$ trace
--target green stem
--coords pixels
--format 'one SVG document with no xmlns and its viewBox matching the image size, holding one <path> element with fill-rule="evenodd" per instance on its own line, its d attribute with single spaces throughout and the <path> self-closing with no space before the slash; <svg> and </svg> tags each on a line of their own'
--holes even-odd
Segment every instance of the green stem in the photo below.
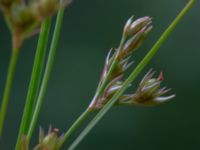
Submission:
<svg viewBox="0 0 200 150">
<path fill-rule="evenodd" d="M 12 52 L 9 66 L 8 71 L 7 78 L 6 82 L 5 87 L 3 98 L 1 106 L 0 115 L 0 136 L 2 135 L 3 127 L 6 114 L 7 110 L 8 103 L 9 101 L 10 93 L 11 89 L 14 76 L 15 71 L 18 58 L 19 54 L 19 50 L 18 49 L 14 49 Z"/>
<path fill-rule="evenodd" d="M 63 143 L 67 140 L 72 133 L 81 125 L 88 116 L 93 110 L 93 105 L 98 97 L 101 95 L 104 90 L 106 86 L 106 84 L 108 81 L 115 67 L 117 62 L 116 59 L 113 59 L 113 61 L 107 75 L 101 84 L 99 84 L 97 88 L 96 93 L 91 103 L 88 108 L 88 109 L 85 110 L 79 117 L 72 125 L 66 133 L 64 137 Z M 121 38 L 123 39 L 121 40 L 119 48 L 121 49 L 123 44 L 125 40 L 125 38 Z M 117 57 L 118 52 L 114 57 L 118 58 Z"/>
<path fill-rule="evenodd" d="M 61 29 L 63 19 L 64 15 L 64 8 L 61 8 L 58 13 L 55 28 L 53 38 L 51 44 L 50 51 L 48 57 L 47 64 L 45 69 L 44 76 L 42 81 L 40 90 L 37 101 L 30 125 L 27 136 L 28 140 L 30 140 L 35 126 L 40 112 L 44 97 L 44 96 L 46 92 L 47 87 L 51 72 L 54 60 L 56 50 L 58 42 Z"/>
<path fill-rule="evenodd" d="M 122 88 L 116 92 L 116 93 L 110 100 L 99 112 L 88 125 L 81 133 L 78 137 L 72 144 L 69 148 L 68 150 L 74 150 L 78 145 L 91 130 L 102 118 L 109 110 L 115 103 L 118 99 L 125 91 L 128 87 L 134 80 L 147 64 L 152 58 L 164 42 L 176 26 L 178 23 L 194 3 L 194 0 L 190 0 L 188 4 L 185 7 L 179 14 L 166 30 L 152 48 L 138 65 L 135 69 L 130 75 L 127 80 L 123 83 Z"/>
<path fill-rule="evenodd" d="M 84 122 L 91 112 L 89 109 L 86 109 L 79 117 L 72 125 L 68 130 L 64 136 L 64 138 L 62 142 L 62 144 L 66 141 L 73 132 Z"/>
<path fill-rule="evenodd" d="M 42 24 L 39 38 L 36 52 L 35 57 L 32 73 L 29 86 L 27 97 L 25 102 L 26 102 L 24 109 L 23 117 L 22 118 L 18 135 L 18 137 L 16 145 L 16 149 L 21 149 L 21 140 L 23 134 L 24 136 L 27 132 L 28 128 L 30 124 L 30 120 L 32 116 L 35 104 L 36 97 L 38 93 L 39 85 L 42 74 L 42 70 L 45 59 L 45 57 L 47 46 L 50 29 L 51 23 L 51 19 L 49 18 L 47 18 Z"/>
</svg>

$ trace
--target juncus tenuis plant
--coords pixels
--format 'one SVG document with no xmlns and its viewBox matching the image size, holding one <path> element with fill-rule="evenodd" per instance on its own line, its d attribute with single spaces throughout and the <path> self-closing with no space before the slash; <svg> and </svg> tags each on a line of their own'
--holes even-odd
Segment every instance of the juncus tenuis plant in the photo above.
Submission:
<svg viewBox="0 0 200 150">
<path fill-rule="evenodd" d="M 151 69 L 143 78 L 134 93 L 126 93 L 126 90 L 134 84 L 134 80 L 152 58 L 182 18 L 193 4 L 195 0 L 190 0 L 185 7 L 175 19 L 161 36 L 152 48 L 137 66 L 130 74 L 127 78 L 125 74 L 129 68 L 130 71 L 133 63 L 130 58 L 144 43 L 153 28 L 151 17 L 147 16 L 135 19 L 135 17 L 131 17 L 126 23 L 124 27 L 121 40 L 119 45 L 117 48 L 113 48 L 108 52 L 96 92 L 92 100 L 86 109 L 72 125 L 66 133 L 59 136 L 58 129 L 50 127 L 49 131 L 46 136 L 42 128 L 40 129 L 39 138 L 39 142 L 34 148 L 34 150 L 59 150 L 73 132 L 87 119 L 88 115 L 94 112 L 98 112 L 69 147 L 69 150 L 73 150 L 91 130 L 102 118 L 112 106 L 133 106 L 157 106 L 175 97 L 175 94 L 169 94 L 170 89 L 163 87 L 161 83 L 165 79 L 162 72 L 155 78 L 155 72 Z M 0 135 L 2 134 L 4 122 L 6 116 L 8 103 L 19 52 L 24 40 L 35 34 L 39 33 L 38 43 L 35 55 L 35 58 L 27 95 L 23 114 L 20 125 L 15 150 L 26 150 L 30 149 L 30 141 L 36 125 L 50 76 L 60 33 L 65 7 L 72 1 L 68 0 L 32 0 L 28 1 L 22 0 L 0 0 L 0 8 L 10 30 L 12 37 L 12 52 L 3 99 L 2 101 L 0 113 Z M 51 23 L 51 16 L 56 13 L 57 13 L 56 25 L 55 25 L 47 61 L 45 62 L 46 49 L 48 42 Z M 44 74 L 42 74 L 44 64 Z"/>
</svg>

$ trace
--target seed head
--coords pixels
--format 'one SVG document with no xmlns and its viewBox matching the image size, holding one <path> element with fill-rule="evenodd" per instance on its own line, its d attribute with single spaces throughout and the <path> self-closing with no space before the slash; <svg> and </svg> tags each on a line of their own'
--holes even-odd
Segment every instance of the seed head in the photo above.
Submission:
<svg viewBox="0 0 200 150">
<path fill-rule="evenodd" d="M 126 23 L 124 29 L 124 33 L 123 33 L 125 37 L 132 37 L 134 35 L 143 28 L 150 25 L 152 23 L 152 19 L 150 17 L 146 16 L 138 19 L 134 21 L 133 20 L 133 15 Z"/>
<path fill-rule="evenodd" d="M 151 18 L 149 17 L 144 17 L 139 19 L 135 21 L 132 21 L 133 17 L 131 17 L 127 22 L 125 25 L 121 42 L 118 48 L 110 50 L 106 58 L 104 67 L 100 80 L 100 84 L 107 80 L 107 83 L 104 90 L 100 96 L 94 98 L 89 107 L 89 108 L 94 109 L 98 109 L 103 107 L 116 92 L 119 88 L 120 89 L 123 82 L 123 78 L 126 71 L 133 63 L 133 61 L 130 61 L 131 54 L 143 43 L 151 29 L 152 29 L 151 22 Z M 109 73 L 112 67 L 112 70 L 110 74 Z M 114 61 L 114 66 L 113 64 Z"/>
<path fill-rule="evenodd" d="M 136 105 L 153 106 L 155 106 L 167 101 L 175 97 L 175 95 L 165 96 L 163 95 L 170 91 L 170 89 L 165 88 L 167 87 L 161 88 L 160 87 L 162 82 L 164 78 L 163 77 L 163 73 L 161 72 L 158 78 L 152 78 L 155 73 L 150 70 L 145 76 L 140 83 L 138 88 L 134 94 L 126 96 L 126 99 L 122 98 L 123 99 L 119 100 L 119 103 L 123 104 Z"/>
<path fill-rule="evenodd" d="M 33 0 L 28 2 L 24 0 L 0 0 L 0 8 L 4 15 L 7 21 L 9 28 L 11 31 L 14 38 L 12 39 L 20 39 L 18 43 L 12 44 L 15 45 L 19 45 L 18 47 L 22 44 L 24 40 L 37 32 L 41 24 L 45 19 L 54 14 L 58 11 L 58 9 L 67 5 L 72 1 L 70 0 Z"/>
<path fill-rule="evenodd" d="M 132 21 L 133 17 L 131 17 L 127 22 L 124 28 L 123 39 L 125 39 L 121 49 L 121 54 L 120 52 L 119 57 L 126 57 L 132 53 L 139 47 L 140 47 L 145 40 L 147 36 L 150 32 L 152 29 L 152 24 L 151 26 L 152 21 L 150 17 L 144 17 L 140 18 L 135 21 Z"/>
</svg>

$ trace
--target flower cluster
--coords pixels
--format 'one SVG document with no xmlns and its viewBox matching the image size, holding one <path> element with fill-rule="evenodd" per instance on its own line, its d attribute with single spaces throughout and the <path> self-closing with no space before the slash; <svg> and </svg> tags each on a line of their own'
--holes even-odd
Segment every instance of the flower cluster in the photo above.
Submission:
<svg viewBox="0 0 200 150">
<path fill-rule="evenodd" d="M 123 82 L 124 75 L 127 69 L 134 63 L 129 61 L 131 56 L 136 50 L 136 49 L 140 47 L 152 29 L 152 18 L 146 16 L 133 21 L 133 16 L 127 21 L 124 28 L 121 42 L 118 48 L 114 49 L 111 49 L 106 58 L 104 68 L 101 76 L 99 85 L 96 93 L 101 93 L 95 96 L 89 107 L 92 110 L 101 109 L 111 98 L 122 86 Z M 165 97 L 158 97 L 169 90 L 162 89 L 158 90 L 161 82 L 160 77 L 158 80 L 152 79 L 153 73 L 149 73 L 145 77 L 141 83 L 137 91 L 134 95 L 123 95 L 119 100 L 118 104 L 122 104 L 126 103 L 135 104 L 141 103 L 150 104 L 150 100 L 152 102 L 160 101 L 173 98 L 175 96 Z M 102 88 L 103 90 L 102 92 L 98 89 Z M 106 86 L 103 89 L 102 86 Z"/>
<path fill-rule="evenodd" d="M 167 87 L 160 88 L 160 86 L 164 78 L 162 71 L 160 74 L 157 78 L 153 78 L 153 75 L 156 73 L 151 70 L 144 76 L 144 77 L 140 83 L 135 93 L 123 96 L 118 102 L 119 104 L 132 105 L 136 105 L 151 106 L 155 106 L 167 101 L 175 97 L 175 95 L 174 94 L 169 96 L 162 96 L 171 90 L 166 88 Z"/>
<path fill-rule="evenodd" d="M 0 8 L 3 13 L 5 17 L 9 27 L 13 35 L 18 37 L 18 41 L 20 44 L 20 40 L 23 41 L 23 40 L 36 32 L 38 28 L 42 21 L 48 17 L 53 14 L 61 7 L 65 6 L 70 3 L 71 0 L 60 1 L 58 0 L 33 0 L 29 2 L 28 2 L 24 0 L 0 0 Z"/>
</svg>

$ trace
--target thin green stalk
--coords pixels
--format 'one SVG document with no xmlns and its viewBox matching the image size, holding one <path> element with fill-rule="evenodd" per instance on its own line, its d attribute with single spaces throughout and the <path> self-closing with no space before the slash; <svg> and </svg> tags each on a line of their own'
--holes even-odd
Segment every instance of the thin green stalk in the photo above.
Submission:
<svg viewBox="0 0 200 150">
<path fill-rule="evenodd" d="M 40 112 L 44 97 L 44 96 L 46 92 L 47 87 L 51 72 L 54 60 L 55 55 L 58 42 L 60 34 L 62 23 L 64 15 L 64 6 L 62 9 L 61 7 L 58 13 L 55 28 L 52 41 L 51 44 L 50 51 L 48 57 L 47 64 L 45 70 L 44 76 L 42 81 L 40 90 L 37 101 L 35 108 L 30 125 L 27 136 L 27 139 L 30 140 L 35 126 L 38 118 L 39 112 Z"/>
<path fill-rule="evenodd" d="M 75 130 L 84 122 L 91 112 L 89 109 L 86 109 L 79 117 L 72 125 L 68 130 L 64 136 L 63 143 L 62 144 L 66 141 Z"/>
<path fill-rule="evenodd" d="M 51 23 L 51 18 L 47 18 L 42 24 L 36 52 L 35 57 L 33 68 L 30 81 L 27 97 L 26 98 L 23 116 L 21 122 L 16 145 L 16 149 L 21 149 L 21 137 L 27 133 L 28 128 L 30 124 L 30 120 L 32 116 L 35 105 L 36 95 L 37 97 L 40 81 L 42 74 L 42 70 L 45 59 L 45 57 L 47 46 L 50 29 Z"/>
<path fill-rule="evenodd" d="M 3 129 L 4 122 L 7 110 L 8 103 L 9 101 L 10 93 L 11 89 L 14 76 L 15 71 L 18 58 L 19 54 L 19 50 L 17 49 L 16 49 L 12 50 L 12 52 L 11 57 L 8 70 L 7 78 L 5 86 L 5 88 L 3 97 L 0 111 L 0 137 L 1 137 Z"/>
<path fill-rule="evenodd" d="M 99 84 L 97 88 L 96 93 L 88 109 L 85 110 L 79 117 L 72 125 L 65 134 L 64 136 L 63 143 L 67 140 L 74 131 L 84 122 L 90 113 L 92 113 L 92 106 L 96 99 L 101 95 L 105 88 L 109 78 L 111 75 L 115 67 L 117 62 L 115 58 L 114 61 L 112 63 L 107 75 L 101 84 Z M 119 48 L 121 49 L 123 44 L 125 40 L 123 37 L 122 40 L 121 40 Z M 118 52 L 115 56 L 113 57 L 117 57 L 117 56 Z"/>
<path fill-rule="evenodd" d="M 152 48 L 138 65 L 130 75 L 127 80 L 123 83 L 122 88 L 116 92 L 116 93 L 110 100 L 99 112 L 88 125 L 81 133 L 78 137 L 72 144 L 69 148 L 68 150 L 74 150 L 78 145 L 91 130 L 102 118 L 115 103 L 118 99 L 125 91 L 128 88 L 129 84 L 133 82 L 134 80 L 143 69 L 148 63 L 152 58 L 164 42 L 176 26 L 178 23 L 194 3 L 194 0 L 190 0 L 188 4 L 185 7 L 179 14 L 166 30 Z"/>
</svg>

